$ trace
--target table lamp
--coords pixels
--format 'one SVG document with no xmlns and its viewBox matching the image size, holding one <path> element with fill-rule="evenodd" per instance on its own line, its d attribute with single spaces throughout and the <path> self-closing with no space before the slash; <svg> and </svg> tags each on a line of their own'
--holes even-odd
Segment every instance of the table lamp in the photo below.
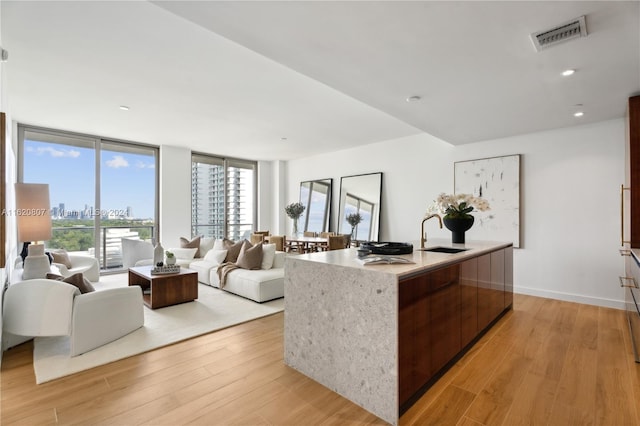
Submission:
<svg viewBox="0 0 640 426">
<path fill-rule="evenodd" d="M 48 184 L 37 184 L 15 183 L 16 203 L 16 216 L 18 232 L 18 241 L 24 242 L 21 254 L 24 264 L 24 279 L 30 276 L 36 275 L 40 277 L 42 271 L 46 270 L 41 278 L 49 271 L 49 258 L 44 253 L 44 248 L 33 247 L 34 259 L 28 259 L 29 243 L 48 240 L 52 237 L 52 224 L 51 220 Z"/>
</svg>

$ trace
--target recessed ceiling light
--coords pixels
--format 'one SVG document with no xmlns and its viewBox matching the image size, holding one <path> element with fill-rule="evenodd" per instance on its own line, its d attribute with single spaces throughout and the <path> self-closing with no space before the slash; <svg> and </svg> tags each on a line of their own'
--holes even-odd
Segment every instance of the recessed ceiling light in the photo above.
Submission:
<svg viewBox="0 0 640 426">
<path fill-rule="evenodd" d="M 421 97 L 416 95 L 408 97 L 406 99 L 407 102 L 416 102 L 421 100 Z"/>
<path fill-rule="evenodd" d="M 283 141 L 286 141 L 287 139 L 287 137 L 281 137 L 282 142 Z"/>
<path fill-rule="evenodd" d="M 570 76 L 574 74 L 575 72 L 575 70 L 573 69 L 568 69 L 562 72 L 562 76 Z"/>
<path fill-rule="evenodd" d="M 130 108 L 128 106 L 122 105 L 119 107 L 121 110 L 128 111 Z"/>
<path fill-rule="evenodd" d="M 574 117 L 581 117 L 585 114 L 581 111 L 576 112 L 574 113 Z"/>
</svg>

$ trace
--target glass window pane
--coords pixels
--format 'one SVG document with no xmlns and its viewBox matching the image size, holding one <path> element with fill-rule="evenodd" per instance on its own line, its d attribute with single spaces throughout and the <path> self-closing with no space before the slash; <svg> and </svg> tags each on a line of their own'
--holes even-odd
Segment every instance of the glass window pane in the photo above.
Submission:
<svg viewBox="0 0 640 426">
<path fill-rule="evenodd" d="M 102 268 L 122 268 L 121 237 L 149 239 L 156 234 L 157 200 L 157 148 L 132 143 L 108 141 L 95 137 L 78 135 L 46 129 L 35 129 L 20 125 L 18 129 L 21 158 L 20 181 L 28 183 L 49 183 L 50 191 L 53 238 L 45 244 L 50 248 L 63 248 L 69 251 L 98 257 Z"/>
<path fill-rule="evenodd" d="M 194 156 L 194 160 L 192 163 L 192 231 L 193 235 L 201 235 L 207 237 L 222 238 L 225 236 L 224 225 L 224 168 L 222 159 L 218 164 L 199 157 Z"/>
<path fill-rule="evenodd" d="M 100 237 L 101 251 L 101 262 L 104 268 L 120 268 L 122 264 L 122 246 L 121 241 L 122 237 L 152 241 L 155 236 L 156 176 L 156 149 L 152 148 L 121 143 L 102 143 L 101 148 L 101 161 L 100 165 L 101 185 L 100 221 L 101 229 Z"/>
<path fill-rule="evenodd" d="M 44 132 L 25 131 L 22 147 L 22 183 L 49 183 L 53 233 L 52 239 L 44 243 L 49 248 L 63 248 L 71 252 L 81 252 L 88 254 L 94 250 L 94 221 L 93 213 L 95 201 L 95 140 Z"/>
<path fill-rule="evenodd" d="M 256 163 L 251 161 L 235 159 L 227 160 L 217 157 L 200 154 L 192 154 L 192 231 L 194 235 L 201 235 L 218 238 L 229 238 L 235 240 L 244 238 L 249 239 L 254 229 L 255 207 L 255 176 Z"/>
<path fill-rule="evenodd" d="M 253 230 L 254 206 L 254 181 L 255 177 L 253 164 L 248 167 L 237 162 L 230 163 L 227 169 L 227 213 L 228 237 L 235 241 L 239 239 L 250 239 L 250 235 Z"/>
</svg>

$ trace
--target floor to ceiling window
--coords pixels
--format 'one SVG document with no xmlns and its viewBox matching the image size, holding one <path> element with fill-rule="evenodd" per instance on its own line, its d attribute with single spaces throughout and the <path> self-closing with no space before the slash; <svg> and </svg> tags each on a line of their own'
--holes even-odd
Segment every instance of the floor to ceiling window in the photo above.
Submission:
<svg viewBox="0 0 640 426">
<path fill-rule="evenodd" d="M 45 243 L 48 248 L 63 248 L 70 252 L 80 252 L 97 257 L 103 269 L 118 269 L 122 267 L 121 238 L 150 239 L 157 234 L 157 168 L 158 148 L 130 143 L 105 140 L 101 138 L 19 125 L 18 129 L 20 165 L 19 170 L 19 181 L 26 183 L 49 183 L 53 238 Z"/>
<path fill-rule="evenodd" d="M 257 163 L 253 161 L 234 159 L 228 159 L 207 155 L 193 153 L 192 158 L 192 234 L 218 238 L 229 238 L 233 240 L 248 238 L 253 230 L 256 216 L 256 171 Z"/>
</svg>

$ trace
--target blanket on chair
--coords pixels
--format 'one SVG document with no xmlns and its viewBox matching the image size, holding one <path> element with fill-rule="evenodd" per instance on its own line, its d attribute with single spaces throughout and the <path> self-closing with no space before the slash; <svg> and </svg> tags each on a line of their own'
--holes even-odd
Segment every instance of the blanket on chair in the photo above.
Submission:
<svg viewBox="0 0 640 426">
<path fill-rule="evenodd" d="M 232 271 L 241 268 L 234 263 L 226 262 L 219 265 L 216 271 L 219 279 L 219 289 L 223 289 L 226 284 L 227 275 Z"/>
</svg>

